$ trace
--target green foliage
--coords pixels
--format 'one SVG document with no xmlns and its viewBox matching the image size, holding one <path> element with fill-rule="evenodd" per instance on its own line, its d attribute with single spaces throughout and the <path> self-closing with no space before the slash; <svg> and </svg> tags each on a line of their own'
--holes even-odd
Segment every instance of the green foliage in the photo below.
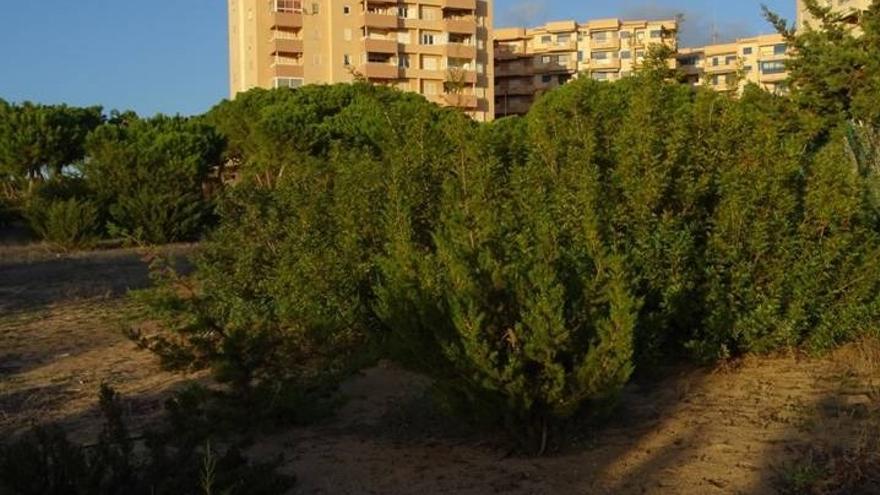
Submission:
<svg viewBox="0 0 880 495">
<path fill-rule="evenodd" d="M 26 495 L 131 494 L 227 493 L 276 494 L 289 489 L 294 481 L 289 477 L 276 473 L 280 460 L 270 463 L 252 464 L 234 447 L 220 452 L 212 449 L 207 428 L 194 429 L 194 411 L 180 409 L 177 397 L 169 402 L 170 418 L 165 429 L 146 433 L 144 453 L 139 453 L 124 420 L 122 399 L 109 387 L 101 386 L 100 405 L 105 421 L 96 445 L 86 447 L 72 443 L 59 427 L 40 428 L 7 444 L 0 444 L 0 492 Z"/>
<path fill-rule="evenodd" d="M 789 27 L 784 19 L 764 8 L 766 18 L 786 37 L 790 47 L 796 55 L 786 62 L 789 73 L 789 82 L 794 100 L 832 123 L 855 119 L 877 126 L 880 122 L 880 57 L 876 56 L 880 48 L 880 2 L 874 2 L 868 10 L 860 14 L 857 26 L 853 25 L 848 18 L 815 0 L 804 0 L 804 6 L 816 21 L 805 29 L 797 31 Z"/>
<path fill-rule="evenodd" d="M 39 184 L 25 200 L 23 215 L 29 226 L 40 238 L 62 249 L 88 248 L 93 245 L 100 235 L 101 212 L 95 202 L 90 199 L 90 193 L 84 181 L 78 178 L 58 177 Z"/>
<path fill-rule="evenodd" d="M 38 197 L 29 201 L 24 214 L 28 224 L 40 238 L 58 247 L 66 249 L 85 248 L 92 246 L 98 237 L 99 223 L 99 212 L 97 207 L 87 200 L 81 200 L 76 198 L 45 200 Z"/>
<path fill-rule="evenodd" d="M 220 196 L 217 210 L 221 221 L 197 261 L 197 275 L 193 280 L 174 277 L 146 295 L 170 334 L 164 341 L 153 343 L 172 359 L 185 362 L 190 359 L 214 369 L 217 377 L 248 398 L 291 396 L 290 390 L 321 390 L 328 379 L 349 372 L 352 365 L 371 358 L 367 336 L 381 326 L 372 309 L 372 285 L 376 275 L 376 259 L 384 247 L 384 206 L 391 176 L 398 178 L 419 207 L 415 222 L 428 225 L 437 208 L 438 181 L 447 154 L 434 154 L 445 140 L 439 123 L 474 126 L 462 116 L 430 105 L 418 96 L 365 85 L 343 85 L 294 91 L 289 99 L 263 109 L 253 139 L 270 144 L 241 164 L 243 181 Z"/>
<path fill-rule="evenodd" d="M 80 161 L 84 156 L 84 142 L 89 132 L 103 123 L 103 116 L 101 107 L 78 108 L 62 105 L 54 106 L 38 105 L 27 102 L 20 105 L 14 105 L 3 102 L 0 106 L 0 177 L 25 178 L 32 180 L 44 177 L 49 174 L 60 175 L 63 167 Z"/>
<path fill-rule="evenodd" d="M 84 176 L 101 204 L 107 207 L 111 230 L 115 233 L 149 243 L 163 243 L 193 239 L 202 232 L 210 212 L 210 206 L 203 191 L 203 186 L 212 167 L 218 164 L 223 147 L 222 139 L 210 127 L 195 120 L 159 116 L 148 120 L 125 120 L 119 123 L 108 123 L 95 130 L 86 141 L 89 159 L 83 166 Z"/>
</svg>

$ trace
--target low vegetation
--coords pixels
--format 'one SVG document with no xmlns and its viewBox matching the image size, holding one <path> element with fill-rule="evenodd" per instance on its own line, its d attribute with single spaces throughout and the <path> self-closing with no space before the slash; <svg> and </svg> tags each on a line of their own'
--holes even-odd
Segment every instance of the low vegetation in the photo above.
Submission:
<svg viewBox="0 0 880 495">
<path fill-rule="evenodd" d="M 37 161 L 55 181 L 82 181 L 86 192 L 74 198 L 39 199 L 39 186 L 25 213 L 35 230 L 54 243 L 77 246 L 100 234 L 116 234 L 153 243 L 195 238 L 212 226 L 190 277 L 157 266 L 156 288 L 140 293 L 166 332 L 137 338 L 172 365 L 213 368 L 216 378 L 259 411 L 296 410 L 367 359 L 387 355 L 432 377 L 436 401 L 448 412 L 486 425 L 500 425 L 528 452 L 542 452 L 555 431 L 572 419 L 606 412 L 634 374 L 651 372 L 659 364 L 686 359 L 710 363 L 746 354 L 795 349 L 815 353 L 878 331 L 880 320 L 880 169 L 874 84 L 880 68 L 859 56 L 835 58 L 840 44 L 875 55 L 880 29 L 880 5 L 865 13 L 861 37 L 841 30 L 790 36 L 802 55 L 794 60 L 792 96 L 774 96 L 751 85 L 738 97 L 679 85 L 662 64 L 654 63 L 633 77 L 609 85 L 582 77 L 542 97 L 527 116 L 480 125 L 455 110 L 438 108 L 421 97 L 363 83 L 273 91 L 255 90 L 198 118 L 109 119 L 85 138 L 81 178 L 62 177 L 47 157 Z M 212 196 L 204 190 L 213 165 L 233 166 L 240 181 Z M 816 71 L 828 57 L 837 77 L 864 75 L 865 84 L 846 94 L 834 89 L 830 73 Z M 32 164 L 2 169 L 30 181 L 41 174 Z M 828 26 L 841 22 L 813 5 Z M 792 474 L 799 480 L 817 475 L 810 469 Z M 5 112 L 30 112 L 30 108 L 5 106 Z"/>
</svg>

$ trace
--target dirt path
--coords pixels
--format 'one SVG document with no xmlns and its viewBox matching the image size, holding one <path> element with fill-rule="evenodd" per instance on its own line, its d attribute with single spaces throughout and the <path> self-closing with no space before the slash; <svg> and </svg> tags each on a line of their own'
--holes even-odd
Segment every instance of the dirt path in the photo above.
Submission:
<svg viewBox="0 0 880 495">
<path fill-rule="evenodd" d="M 644 494 L 772 494 L 779 470 L 806 445 L 826 443 L 846 448 L 857 443 L 880 407 L 880 345 L 856 344 L 820 360 L 785 357 L 747 360 L 733 369 L 681 371 L 649 387 L 630 386 L 625 392 L 615 421 L 595 432 L 567 440 L 576 445 L 542 458 L 521 458 L 498 449 L 497 443 L 457 434 L 457 425 L 437 415 L 426 398 L 427 380 L 389 365 L 369 369 L 344 384 L 341 391 L 350 399 L 334 418 L 322 425 L 280 432 L 258 440 L 253 450 L 258 455 L 284 454 L 299 480 L 296 491 L 305 494 Z M 0 251 L 0 436 L 19 431 L 34 422 L 61 421 L 84 438 L 94 435 L 99 423 L 96 408 L 97 389 L 104 380 L 126 395 L 134 425 L 147 423 L 158 414 L 166 394 L 187 379 L 161 371 L 153 355 L 139 350 L 121 334 L 125 290 L 146 285 L 146 268 L 136 251 L 118 250 L 61 257 L 29 249 Z"/>
<path fill-rule="evenodd" d="M 877 384 L 880 355 L 865 357 L 859 368 L 853 366 L 859 349 L 850 348 L 839 357 L 813 361 L 784 358 L 748 361 L 732 371 L 690 371 L 665 380 L 646 394 L 633 385 L 625 394 L 618 416 L 622 419 L 596 433 L 587 446 L 537 459 L 510 457 L 504 452 L 469 441 L 443 439 L 423 418 L 401 416 L 393 411 L 406 407 L 424 386 L 424 380 L 392 367 L 371 369 L 345 386 L 352 399 L 331 426 L 293 431 L 266 440 L 266 453 L 284 452 L 291 460 L 291 470 L 299 476 L 298 492 L 310 494 L 717 494 L 774 494 L 778 471 L 806 444 L 829 441 L 842 447 L 857 441 L 870 409 L 878 407 L 879 396 L 865 385 L 872 380 Z M 403 437 L 394 431 L 410 428 Z"/>
<path fill-rule="evenodd" d="M 147 423 L 162 410 L 162 403 L 170 390 L 184 381 L 185 377 L 161 371 L 154 356 L 140 350 L 123 334 L 125 314 L 130 308 L 125 296 L 128 290 L 145 287 L 148 283 L 147 267 L 138 251 L 126 249 L 59 255 L 38 247 L 7 247 L 0 250 L 0 436 L 19 433 L 34 424 L 61 423 L 78 437 L 92 439 L 100 423 L 97 407 L 98 391 L 102 383 L 108 383 L 126 396 L 133 425 L 140 426 Z M 192 250 L 187 246 L 175 246 L 169 251 L 182 255 Z"/>
</svg>

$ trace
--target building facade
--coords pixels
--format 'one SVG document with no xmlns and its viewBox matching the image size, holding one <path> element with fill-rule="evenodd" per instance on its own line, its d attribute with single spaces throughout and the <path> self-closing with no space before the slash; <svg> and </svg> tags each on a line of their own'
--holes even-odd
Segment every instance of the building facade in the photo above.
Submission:
<svg viewBox="0 0 880 495">
<path fill-rule="evenodd" d="M 618 19 L 603 19 L 580 23 L 569 21 L 552 22 L 536 28 L 508 28 L 495 30 L 493 39 L 495 62 L 495 117 L 525 114 L 539 94 L 564 84 L 575 77 L 588 76 L 598 80 L 612 81 L 632 74 L 646 55 L 648 46 L 659 42 L 676 49 L 677 20 L 641 21 L 622 21 Z"/>
<path fill-rule="evenodd" d="M 830 7 L 832 11 L 843 15 L 854 23 L 857 22 L 859 12 L 866 10 L 870 7 L 872 0 L 818 0 L 820 5 L 826 7 Z M 814 28 L 818 28 L 814 19 L 807 10 L 803 0 L 797 0 L 797 14 L 796 25 L 798 30 L 805 28 L 808 23 Z"/>
<path fill-rule="evenodd" d="M 443 105 L 459 107 L 480 122 L 494 118 L 493 58 L 490 37 L 492 26 L 492 0 L 229 0 L 230 93 L 232 97 L 251 88 L 296 87 L 306 84 L 329 84 L 363 79 L 422 94 L 429 100 Z"/>
<path fill-rule="evenodd" d="M 785 93 L 787 76 L 785 61 L 788 56 L 788 48 L 782 34 L 770 34 L 740 39 L 730 43 L 709 45 L 705 47 L 681 49 L 676 56 L 679 68 L 685 76 L 687 82 L 693 85 L 706 85 L 718 91 L 740 91 L 749 83 L 753 83 L 770 92 Z"/>
</svg>

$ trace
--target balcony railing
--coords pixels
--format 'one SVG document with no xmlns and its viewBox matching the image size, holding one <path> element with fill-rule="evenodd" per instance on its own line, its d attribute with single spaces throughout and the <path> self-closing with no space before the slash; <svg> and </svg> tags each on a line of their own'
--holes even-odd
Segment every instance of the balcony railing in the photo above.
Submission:
<svg viewBox="0 0 880 495">
<path fill-rule="evenodd" d="M 445 9 L 468 10 L 476 10 L 476 0 L 442 0 L 441 6 Z"/>
<path fill-rule="evenodd" d="M 271 50 L 272 55 L 286 53 L 303 53 L 303 41 L 300 39 L 291 39 L 277 38 L 272 41 Z"/>
<path fill-rule="evenodd" d="M 447 57 L 455 58 L 472 59 L 476 58 L 477 52 L 476 46 L 470 44 L 454 43 L 448 43 L 445 47 L 445 53 Z"/>
<path fill-rule="evenodd" d="M 476 32 L 476 20 L 471 17 L 451 17 L 443 19 L 444 26 L 446 31 L 451 33 L 466 34 L 472 34 Z"/>
<path fill-rule="evenodd" d="M 397 14 L 377 12 L 366 12 L 364 15 L 363 25 L 366 27 L 371 27 L 383 29 L 397 29 L 400 25 L 400 20 Z"/>
<path fill-rule="evenodd" d="M 397 65 L 393 65 L 388 63 L 376 62 L 368 62 L 361 66 L 360 71 L 364 77 L 372 79 L 398 79 L 400 74 L 400 69 Z"/>
<path fill-rule="evenodd" d="M 375 53 L 394 54 L 398 53 L 398 44 L 396 40 L 392 40 L 371 38 L 365 38 L 364 41 L 365 47 L 365 51 L 369 53 Z"/>
<path fill-rule="evenodd" d="M 616 37 L 614 38 L 598 39 L 592 38 L 590 41 L 590 48 L 599 50 L 606 49 L 620 49 L 620 39 Z"/>
<path fill-rule="evenodd" d="M 271 29 L 295 29 L 302 28 L 303 24 L 303 13 L 285 12 L 274 12 L 272 16 L 272 22 Z"/>
<path fill-rule="evenodd" d="M 274 64 L 272 68 L 274 77 L 297 78 L 304 78 L 304 66 L 300 64 Z"/>
</svg>

